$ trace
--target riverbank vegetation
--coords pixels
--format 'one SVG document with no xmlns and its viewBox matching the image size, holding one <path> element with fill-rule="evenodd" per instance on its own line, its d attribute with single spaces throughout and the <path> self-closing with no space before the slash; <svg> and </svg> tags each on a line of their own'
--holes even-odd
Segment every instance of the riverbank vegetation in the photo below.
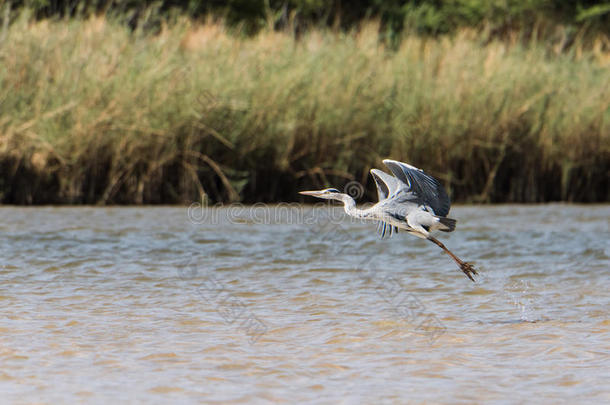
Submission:
<svg viewBox="0 0 610 405">
<path fill-rule="evenodd" d="M 92 15 L 82 18 L 35 18 L 23 11 L 0 30 L 0 202 L 23 204 L 54 203 L 181 203 L 206 198 L 212 201 L 297 201 L 297 190 L 333 185 L 339 188 L 353 179 L 367 185 L 367 197 L 375 199 L 373 183 L 367 173 L 387 157 L 409 162 L 440 178 L 456 201 L 473 202 L 610 201 L 610 61 L 608 36 L 602 31 L 586 31 L 586 36 L 576 37 L 570 29 L 556 25 L 552 40 L 540 40 L 528 30 L 508 30 L 500 37 L 491 36 L 485 29 L 457 26 L 442 35 L 424 36 L 402 27 L 399 40 L 380 41 L 384 21 L 363 20 L 349 28 L 317 27 L 295 33 L 294 25 L 258 27 L 255 34 L 243 35 L 238 26 L 213 19 L 198 22 L 180 15 L 160 22 L 154 32 L 106 16 Z"/>
</svg>

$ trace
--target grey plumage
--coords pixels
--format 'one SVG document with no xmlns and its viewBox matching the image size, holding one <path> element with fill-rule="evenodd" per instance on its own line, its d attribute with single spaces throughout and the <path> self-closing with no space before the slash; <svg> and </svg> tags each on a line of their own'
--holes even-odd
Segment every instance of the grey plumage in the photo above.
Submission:
<svg viewBox="0 0 610 405">
<path fill-rule="evenodd" d="M 417 198 L 414 200 L 421 204 L 431 207 L 434 212 L 437 216 L 444 217 L 449 213 L 450 207 L 450 200 L 443 186 L 434 178 L 428 175 L 422 170 L 410 165 L 397 161 L 386 159 L 383 162 L 399 180 L 406 184 L 409 189 Z"/>
<path fill-rule="evenodd" d="M 418 237 L 427 239 L 436 244 L 452 257 L 468 277 L 474 282 L 473 275 L 478 274 L 472 265 L 461 260 L 450 251 L 440 242 L 432 236 L 431 232 L 438 230 L 446 232 L 454 232 L 457 220 L 446 217 L 450 209 L 450 200 L 444 188 L 437 179 L 427 174 L 422 170 L 402 162 L 387 159 L 382 162 L 390 169 L 392 175 L 377 169 L 371 169 L 371 173 L 376 184 L 379 202 L 367 209 L 358 209 L 353 198 L 335 189 L 328 189 L 316 191 L 304 191 L 299 193 L 325 199 L 332 199 L 344 202 L 345 212 L 349 215 L 361 219 L 379 221 L 378 232 L 382 238 L 391 236 L 401 229 Z"/>
</svg>

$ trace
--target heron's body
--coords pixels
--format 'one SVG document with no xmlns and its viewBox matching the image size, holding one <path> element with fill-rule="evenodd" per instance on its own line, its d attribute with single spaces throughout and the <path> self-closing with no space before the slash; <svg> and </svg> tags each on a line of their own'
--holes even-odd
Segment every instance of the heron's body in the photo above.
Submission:
<svg viewBox="0 0 610 405">
<path fill-rule="evenodd" d="M 388 233 L 386 232 L 395 233 L 399 229 L 403 230 L 421 238 L 426 239 L 432 231 L 439 230 L 449 231 L 454 230 L 440 222 L 442 218 L 438 217 L 426 210 L 423 206 L 408 202 L 401 206 L 397 206 L 392 201 L 384 200 L 367 209 L 361 210 L 355 207 L 355 201 L 347 195 L 347 199 L 343 199 L 345 212 L 350 216 L 367 220 L 379 222 L 379 231 L 384 238 Z"/>
<path fill-rule="evenodd" d="M 358 209 L 352 197 L 333 188 L 317 191 L 305 191 L 300 194 L 315 196 L 319 198 L 339 200 L 343 202 L 345 211 L 349 216 L 379 222 L 378 231 L 382 237 L 389 236 L 401 229 L 420 238 L 427 239 L 438 245 L 457 262 L 464 273 L 474 282 L 472 275 L 478 274 L 471 265 L 461 260 L 450 251 L 440 242 L 432 236 L 431 232 L 438 230 L 447 232 L 451 232 L 455 229 L 456 221 L 446 216 L 449 212 L 450 202 L 448 195 L 440 183 L 435 179 L 414 166 L 392 160 L 386 159 L 384 163 L 392 172 L 393 176 L 377 169 L 372 169 L 371 173 L 376 183 L 379 198 L 379 202 L 367 209 Z"/>
</svg>

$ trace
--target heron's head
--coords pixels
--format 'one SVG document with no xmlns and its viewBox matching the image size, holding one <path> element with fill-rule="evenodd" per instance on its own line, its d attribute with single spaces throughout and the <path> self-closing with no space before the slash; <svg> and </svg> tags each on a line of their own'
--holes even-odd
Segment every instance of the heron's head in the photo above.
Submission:
<svg viewBox="0 0 610 405">
<path fill-rule="evenodd" d="M 303 191 L 299 192 L 299 194 L 311 196 L 323 199 L 343 200 L 344 194 L 335 188 L 328 188 L 323 190 L 313 191 Z"/>
</svg>

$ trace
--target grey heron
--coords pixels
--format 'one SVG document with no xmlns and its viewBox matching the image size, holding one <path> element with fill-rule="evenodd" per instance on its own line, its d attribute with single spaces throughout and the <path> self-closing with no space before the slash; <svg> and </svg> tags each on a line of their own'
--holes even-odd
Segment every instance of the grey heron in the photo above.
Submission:
<svg viewBox="0 0 610 405">
<path fill-rule="evenodd" d="M 472 265 L 460 259 L 442 243 L 431 235 L 431 231 L 453 232 L 456 226 L 456 220 L 446 217 L 450 209 L 450 200 L 443 186 L 433 177 L 427 174 L 422 170 L 408 164 L 393 160 L 387 159 L 382 162 L 390 169 L 392 175 L 377 169 L 371 169 L 371 173 L 376 183 L 379 200 L 376 204 L 366 209 L 356 208 L 356 202 L 351 196 L 333 188 L 315 191 L 301 191 L 300 194 L 331 200 L 337 200 L 343 202 L 345 212 L 352 217 L 379 222 L 378 231 L 382 237 L 389 236 L 401 229 L 420 238 L 426 239 L 436 244 L 454 260 L 469 279 L 475 281 L 473 276 L 478 274 Z"/>
</svg>

